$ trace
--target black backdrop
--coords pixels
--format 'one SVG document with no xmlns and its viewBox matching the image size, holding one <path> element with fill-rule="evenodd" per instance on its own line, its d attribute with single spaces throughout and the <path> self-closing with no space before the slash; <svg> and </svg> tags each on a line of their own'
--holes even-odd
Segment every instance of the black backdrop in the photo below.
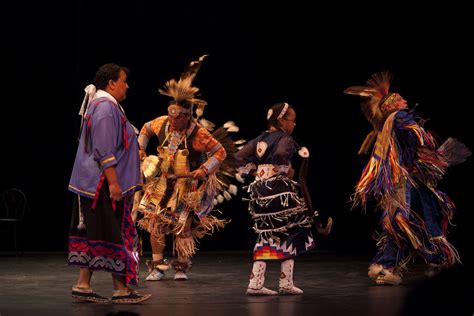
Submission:
<svg viewBox="0 0 474 316">
<path fill-rule="evenodd" d="M 187 63 L 206 53 L 210 55 L 205 61 L 195 82 L 208 103 L 204 117 L 218 124 L 233 119 L 241 128 L 240 137 L 251 139 L 264 129 L 266 108 L 275 102 L 286 101 L 295 105 L 298 117 L 294 138 L 309 148 L 312 153 L 309 182 L 314 204 L 325 217 L 329 215 L 335 218 L 334 233 L 327 238 L 318 238 L 321 248 L 343 252 L 371 252 L 374 246 L 371 236 L 377 219 L 369 212 L 365 216 L 359 209 L 350 211 L 349 197 L 368 157 L 356 156 L 359 146 L 370 128 L 360 112 L 358 98 L 341 94 L 346 86 L 362 84 L 373 72 L 389 68 L 395 75 L 393 90 L 400 92 L 412 105 L 419 103 L 417 111 L 429 120 L 426 127 L 443 139 L 453 135 L 474 149 L 471 128 L 472 89 L 473 51 L 468 42 L 471 26 L 465 8 L 443 5 L 420 8 L 390 4 L 376 7 L 335 5 L 331 7 L 294 1 L 281 4 L 266 2 L 256 4 L 222 1 L 214 3 L 145 1 L 75 1 L 59 4 L 38 3 L 32 4 L 18 2 L 3 8 L 12 21 L 4 22 L 2 46 L 5 87 L 2 108 L 2 166 L 1 188 L 18 187 L 24 190 L 29 198 L 23 240 L 27 251 L 66 250 L 72 199 L 67 187 L 76 149 L 79 126 L 78 110 L 83 97 L 83 89 L 92 79 L 95 71 L 102 63 L 115 62 L 131 68 L 129 97 L 123 104 L 130 121 L 140 128 L 145 122 L 165 113 L 168 100 L 157 92 L 166 80 L 178 76 Z M 472 243 L 468 237 L 473 217 L 471 203 L 473 159 L 452 168 L 441 185 L 458 205 L 457 226 L 451 228 L 451 238 L 467 261 L 471 255 Z M 239 197 L 221 207 L 225 217 L 233 220 L 226 228 L 211 238 L 205 238 L 199 246 L 204 250 L 250 250 L 254 238 L 245 204 Z M 2 250 L 9 247 L 7 240 L 2 238 Z"/>
</svg>

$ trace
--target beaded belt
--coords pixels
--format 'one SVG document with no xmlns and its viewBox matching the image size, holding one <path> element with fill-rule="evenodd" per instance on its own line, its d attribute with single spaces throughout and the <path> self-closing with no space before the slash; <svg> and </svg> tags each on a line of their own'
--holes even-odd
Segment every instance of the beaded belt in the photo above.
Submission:
<svg viewBox="0 0 474 316">
<path fill-rule="evenodd" d="M 259 180 L 264 180 L 272 177 L 279 174 L 286 174 L 288 171 L 290 167 L 289 165 L 279 165 L 267 164 L 263 164 L 258 166 L 256 174 L 256 179 Z"/>
</svg>

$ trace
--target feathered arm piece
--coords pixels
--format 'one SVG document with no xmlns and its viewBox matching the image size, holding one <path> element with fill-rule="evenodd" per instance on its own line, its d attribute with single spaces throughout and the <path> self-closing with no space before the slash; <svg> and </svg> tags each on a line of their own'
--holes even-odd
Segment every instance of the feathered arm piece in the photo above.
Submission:
<svg viewBox="0 0 474 316">
<path fill-rule="evenodd" d="M 449 166 L 459 164 L 465 161 L 468 157 L 472 155 L 472 153 L 467 146 L 458 140 L 454 138 L 450 137 L 437 149 L 437 153 L 441 155 L 448 165 Z"/>
<path fill-rule="evenodd" d="M 216 198 L 215 204 L 221 203 L 225 200 L 230 200 L 232 195 L 237 195 L 237 186 L 231 183 L 231 179 L 236 177 L 238 162 L 236 155 L 238 150 L 238 146 L 243 144 L 247 141 L 241 139 L 234 141 L 228 133 L 236 132 L 240 129 L 233 121 L 229 121 L 222 126 L 216 129 L 212 134 L 212 135 L 224 148 L 227 154 L 225 159 L 216 172 L 217 188 L 219 194 Z"/>
</svg>

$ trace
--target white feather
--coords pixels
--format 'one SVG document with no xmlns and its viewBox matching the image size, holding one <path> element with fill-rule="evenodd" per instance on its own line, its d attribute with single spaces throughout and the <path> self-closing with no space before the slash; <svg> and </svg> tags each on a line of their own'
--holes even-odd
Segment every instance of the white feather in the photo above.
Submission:
<svg viewBox="0 0 474 316">
<path fill-rule="evenodd" d="M 203 109 L 200 107 L 196 109 L 196 114 L 199 118 L 200 117 L 203 115 Z"/>
<path fill-rule="evenodd" d="M 235 125 L 230 127 L 226 130 L 229 132 L 237 132 L 239 131 L 239 127 Z"/>
<path fill-rule="evenodd" d="M 233 126 L 235 126 L 235 123 L 233 121 L 229 121 L 227 122 L 222 126 L 227 129 Z"/>
<path fill-rule="evenodd" d="M 238 195 L 237 194 L 238 189 L 236 185 L 231 184 L 229 187 L 228 191 L 232 194 L 234 195 Z"/>
<path fill-rule="evenodd" d="M 271 109 L 269 109 L 267 113 L 267 120 L 269 120 L 273 114 L 273 110 Z"/>
<path fill-rule="evenodd" d="M 232 197 L 230 193 L 228 191 L 224 190 L 223 192 L 224 198 L 228 201 L 232 199 Z"/>
<path fill-rule="evenodd" d="M 215 124 L 210 121 L 203 118 L 202 117 L 199 121 L 200 124 L 205 128 L 210 131 L 213 131 L 214 130 Z"/>
<path fill-rule="evenodd" d="M 235 176 L 236 180 L 242 183 L 243 183 L 245 182 L 241 174 L 240 173 L 236 173 Z"/>
</svg>

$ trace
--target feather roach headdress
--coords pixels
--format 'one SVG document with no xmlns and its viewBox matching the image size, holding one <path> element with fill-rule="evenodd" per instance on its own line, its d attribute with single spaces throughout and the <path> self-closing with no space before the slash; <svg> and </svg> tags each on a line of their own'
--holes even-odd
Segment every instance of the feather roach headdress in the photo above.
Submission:
<svg viewBox="0 0 474 316">
<path fill-rule="evenodd" d="M 375 141 L 378 133 L 382 129 L 385 117 L 382 111 L 383 105 L 389 102 L 394 93 L 389 92 L 392 76 L 388 71 L 382 71 L 384 72 L 374 73 L 368 81 L 366 86 L 353 86 L 344 90 L 344 94 L 357 95 L 362 97 L 361 109 L 364 115 L 373 127 L 373 131 L 368 134 L 359 150 L 359 154 L 368 153 Z"/>
<path fill-rule="evenodd" d="M 196 98 L 197 93 L 199 92 L 199 88 L 192 86 L 195 77 L 200 67 L 202 62 L 207 55 L 203 55 L 196 61 L 192 61 L 185 69 L 181 75 L 179 80 L 172 79 L 166 82 L 164 88 L 158 90 L 162 94 L 171 97 L 174 101 L 168 110 L 170 115 L 175 116 L 179 115 L 179 113 L 191 113 L 196 105 L 196 114 L 198 118 L 202 116 L 204 108 L 207 104 L 207 102 L 201 99 Z M 179 108 L 175 106 L 179 104 Z"/>
</svg>

